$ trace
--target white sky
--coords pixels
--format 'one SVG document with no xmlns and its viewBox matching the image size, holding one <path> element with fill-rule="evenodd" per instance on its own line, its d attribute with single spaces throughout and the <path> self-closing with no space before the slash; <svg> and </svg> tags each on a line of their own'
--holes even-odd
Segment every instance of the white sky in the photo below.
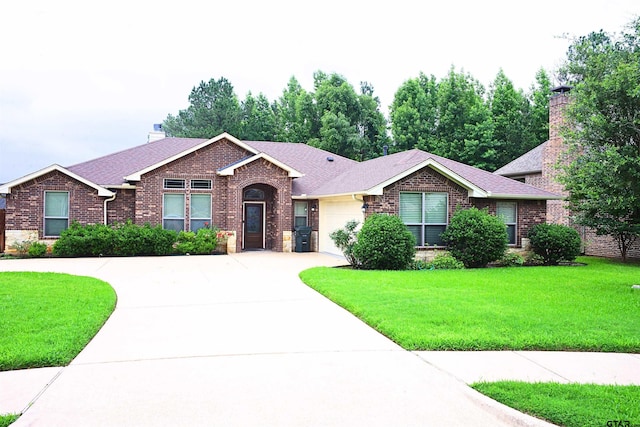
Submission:
<svg viewBox="0 0 640 427">
<path fill-rule="evenodd" d="M 360 81 L 371 82 L 386 111 L 399 85 L 422 72 L 442 79 L 452 65 L 471 74 L 487 87 L 501 67 L 518 88 L 526 90 L 533 84 L 536 71 L 543 66 L 551 75 L 564 58 L 568 42 L 557 37 L 563 34 L 581 36 L 601 29 L 616 33 L 640 13 L 638 0 L 543 0 L 522 2 L 495 0 L 452 0 L 439 2 L 399 0 L 382 2 L 337 0 L 310 2 L 287 0 L 238 0 L 222 2 L 198 0 L 164 1 L 115 0 L 108 2 L 32 0 L 5 2 L 0 11 L 0 183 L 7 182 L 55 163 L 67 166 L 144 143 L 153 125 L 187 107 L 189 91 L 201 81 L 226 77 L 233 85 L 240 100 L 249 92 L 263 93 L 272 101 L 279 97 L 292 75 L 308 90 L 312 90 L 313 71 L 339 72 L 358 90 Z"/>
</svg>

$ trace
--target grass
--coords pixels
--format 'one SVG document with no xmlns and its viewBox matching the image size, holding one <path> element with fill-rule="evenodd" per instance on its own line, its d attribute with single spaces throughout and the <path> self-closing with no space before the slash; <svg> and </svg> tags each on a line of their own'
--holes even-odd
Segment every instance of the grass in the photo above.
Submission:
<svg viewBox="0 0 640 427">
<path fill-rule="evenodd" d="M 587 384 L 530 383 L 507 381 L 490 383 L 479 383 L 472 385 L 475 389 L 488 396 L 520 411 L 546 420 L 555 424 L 570 427 L 584 427 L 595 426 L 599 427 L 611 425 L 620 426 L 640 426 L 640 386 L 612 386 Z M 617 424 L 612 421 L 622 422 Z"/>
<path fill-rule="evenodd" d="M 4 415 L 0 415 L 0 427 L 6 427 L 18 419 L 19 415 L 15 414 L 6 414 Z"/>
<path fill-rule="evenodd" d="M 409 350 L 548 350 L 565 351 L 640 352 L 640 291 L 630 289 L 632 285 L 640 282 L 640 266 L 595 258 L 580 258 L 586 266 L 530 267 L 496 268 L 465 270 L 403 271 L 364 271 L 341 268 L 318 267 L 303 271 L 300 276 L 305 283 L 353 313 L 374 328 Z"/>
<path fill-rule="evenodd" d="M 19 272 L 1 272 L 0 277 L 0 371 L 28 368 L 68 365 L 95 335 L 114 310 L 116 301 L 115 291 L 109 284 L 94 278 L 74 276 L 66 274 Z"/>
</svg>

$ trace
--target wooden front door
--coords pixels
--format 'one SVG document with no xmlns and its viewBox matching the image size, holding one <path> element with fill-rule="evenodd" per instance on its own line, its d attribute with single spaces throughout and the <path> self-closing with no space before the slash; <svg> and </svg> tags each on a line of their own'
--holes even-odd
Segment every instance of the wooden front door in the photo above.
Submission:
<svg viewBox="0 0 640 427">
<path fill-rule="evenodd" d="M 256 203 L 246 202 L 244 205 L 244 249 L 264 249 L 264 211 L 265 203 Z"/>
</svg>

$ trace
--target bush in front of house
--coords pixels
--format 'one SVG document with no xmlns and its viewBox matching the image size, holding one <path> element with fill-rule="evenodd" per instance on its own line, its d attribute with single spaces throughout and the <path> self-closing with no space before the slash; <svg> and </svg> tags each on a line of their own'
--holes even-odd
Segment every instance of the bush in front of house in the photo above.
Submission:
<svg viewBox="0 0 640 427">
<path fill-rule="evenodd" d="M 357 233 L 356 229 L 359 224 L 358 220 L 349 220 L 342 229 L 339 229 L 332 232 L 330 236 L 336 247 L 340 249 L 347 260 L 352 266 L 357 267 L 358 265 L 357 259 L 353 256 L 353 248 L 357 240 Z"/>
<path fill-rule="evenodd" d="M 211 254 L 215 251 L 218 241 L 218 234 L 219 230 L 216 228 L 211 228 L 205 227 L 200 229 L 195 233 L 190 231 L 188 232 L 183 231 L 179 232 L 174 246 L 177 253 L 182 254 L 189 254 L 193 255 L 202 254 Z"/>
<path fill-rule="evenodd" d="M 27 252 L 30 257 L 34 257 L 36 258 L 43 257 L 46 255 L 47 251 L 47 245 L 44 243 L 39 242 L 35 241 L 37 242 L 32 242 L 30 246 L 29 247 Z"/>
<path fill-rule="evenodd" d="M 496 261 L 496 265 L 502 267 L 517 267 L 525 265 L 525 259 L 520 255 L 516 253 L 510 252 L 506 252 L 503 257 Z"/>
<path fill-rule="evenodd" d="M 59 256 L 75 257 L 86 256 L 127 256 L 150 255 L 166 255 L 172 253 L 176 235 L 174 231 L 163 229 L 159 226 L 151 227 L 148 223 L 143 226 L 135 225 L 131 221 L 111 226 L 102 224 L 82 225 L 74 221 L 69 228 L 63 231 L 53 247 L 53 254 Z"/>
<path fill-rule="evenodd" d="M 397 215 L 373 214 L 366 219 L 357 237 L 357 241 L 353 247 L 353 255 L 361 268 L 371 270 L 402 270 L 407 269 L 412 265 L 415 254 L 416 239 Z"/>
<path fill-rule="evenodd" d="M 528 234 L 533 252 L 538 255 L 541 256 L 545 265 L 556 265 L 562 261 L 573 261 L 580 254 L 581 242 L 579 233 L 574 229 L 568 226 L 557 224 L 537 224 L 530 229 Z"/>
<path fill-rule="evenodd" d="M 487 209 L 479 209 L 474 207 L 467 209 L 460 209 L 454 214 L 448 227 L 441 237 L 447 246 L 447 250 L 467 268 L 478 268 L 485 267 L 491 262 L 502 258 L 506 252 L 508 239 L 506 227 L 503 221 L 495 216 L 489 214 Z"/>
</svg>

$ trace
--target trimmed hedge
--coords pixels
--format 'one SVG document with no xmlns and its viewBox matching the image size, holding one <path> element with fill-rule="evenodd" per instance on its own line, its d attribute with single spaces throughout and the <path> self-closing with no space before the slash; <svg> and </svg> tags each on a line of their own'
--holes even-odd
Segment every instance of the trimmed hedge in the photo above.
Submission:
<svg viewBox="0 0 640 427">
<path fill-rule="evenodd" d="M 60 237 L 53 246 L 53 254 L 59 256 L 75 257 L 86 256 L 129 256 L 152 255 L 167 255 L 173 252 L 173 248 L 177 235 L 174 231 L 162 229 L 161 226 L 152 227 L 148 224 L 141 226 L 135 225 L 131 221 L 111 226 L 101 224 L 89 225 L 81 225 L 77 222 L 73 222 L 70 227 L 62 232 Z"/>
</svg>

